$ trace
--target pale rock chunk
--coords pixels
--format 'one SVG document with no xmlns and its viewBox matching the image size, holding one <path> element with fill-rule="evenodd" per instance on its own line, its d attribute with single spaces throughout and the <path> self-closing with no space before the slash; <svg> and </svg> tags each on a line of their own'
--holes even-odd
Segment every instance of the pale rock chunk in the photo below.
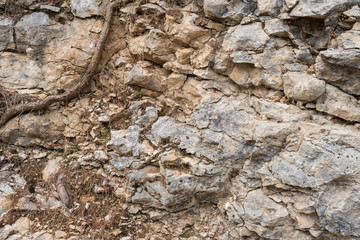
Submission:
<svg viewBox="0 0 360 240">
<path fill-rule="evenodd" d="M 319 55 L 316 59 L 315 69 L 316 75 L 319 79 L 323 79 L 330 84 L 338 87 L 349 94 L 360 95 L 360 85 L 358 84 L 358 80 L 360 77 L 360 50 L 344 50 L 330 49 L 325 51 L 321 51 Z"/>
<path fill-rule="evenodd" d="M 0 21 L 0 51 L 8 49 L 14 49 L 15 47 L 14 37 L 13 32 L 13 20 L 9 18 L 5 18 L 1 20 Z"/>
<path fill-rule="evenodd" d="M 229 28 L 228 32 L 226 34 L 222 45 L 224 50 L 232 52 L 239 50 L 256 50 L 263 47 L 269 39 L 269 37 L 264 31 L 261 23 L 257 22 L 246 25 L 240 25 L 233 27 Z"/>
<path fill-rule="evenodd" d="M 331 115 L 337 116 L 345 120 L 356 122 L 360 122 L 360 107 L 357 101 L 354 97 L 343 92 L 337 88 L 333 86 L 327 84 L 325 94 L 317 100 L 316 105 L 316 110 L 318 111 L 325 112 Z"/>
<path fill-rule="evenodd" d="M 295 17 L 303 17 L 322 18 L 326 18 L 327 15 L 331 13 L 331 11 L 338 9 L 343 6 L 348 5 L 346 6 L 357 4 L 355 3 L 360 3 L 360 0 L 329 0 L 325 1 L 311 0 L 299 0 L 299 2 L 292 11 L 291 10 L 290 16 Z"/>
<path fill-rule="evenodd" d="M 176 90 L 181 89 L 181 88 L 184 84 L 185 80 L 186 82 L 187 77 L 186 75 L 177 73 L 172 73 L 168 76 L 167 80 L 168 84 L 168 90 Z"/>
<path fill-rule="evenodd" d="M 259 223 L 264 226 L 279 226 L 283 225 L 285 221 L 287 221 L 289 214 L 286 208 L 272 200 L 260 189 L 258 189 L 248 193 L 248 194 L 244 200 L 244 219 L 250 221 L 254 223 Z"/>
<path fill-rule="evenodd" d="M 281 103 L 275 102 L 270 102 L 259 100 L 256 99 L 258 98 L 253 98 L 252 103 L 257 111 L 263 116 L 264 116 L 269 119 L 273 119 L 281 122 L 285 121 L 299 121 L 303 120 L 310 119 L 310 115 L 308 111 L 306 110 L 302 110 L 298 107 L 293 105 L 289 105 Z"/>
<path fill-rule="evenodd" d="M 193 13 L 186 13 L 182 19 L 180 24 L 173 24 L 172 28 L 170 30 L 170 34 L 172 37 L 175 43 L 177 43 L 181 45 L 198 47 L 205 43 L 211 36 L 211 32 L 207 29 L 197 26 L 194 22 L 199 16 Z"/>
<path fill-rule="evenodd" d="M 295 7 L 299 0 L 285 0 L 285 2 L 287 6 L 287 7 L 291 9 L 291 8 Z"/>
<path fill-rule="evenodd" d="M 278 11 L 282 6 L 282 1 L 280 0 L 258 0 L 257 2 L 260 15 L 273 15 L 277 13 Z"/>
<path fill-rule="evenodd" d="M 147 64 L 138 64 L 133 67 L 133 68 L 128 74 L 127 78 L 126 78 L 124 83 L 130 85 L 134 85 L 145 88 L 151 90 L 160 92 L 164 92 L 166 89 L 166 76 L 169 74 L 164 69 L 158 68 L 153 68 L 147 67 Z"/>
<path fill-rule="evenodd" d="M 72 13 L 76 16 L 81 18 L 85 18 L 90 17 L 96 15 L 96 16 L 100 16 L 104 15 L 106 6 L 107 5 L 109 1 L 91 0 L 71 0 L 71 5 Z"/>
<path fill-rule="evenodd" d="M 352 29 L 343 33 L 339 36 L 339 41 L 341 46 L 345 49 L 360 49 L 360 33 L 359 35 L 360 27 L 360 22 L 356 22 L 358 23 L 355 23 Z"/>
<path fill-rule="evenodd" d="M 265 25 L 264 29 L 266 33 L 270 36 L 284 37 L 288 37 L 289 35 L 289 28 L 282 20 L 275 18 L 276 19 L 272 19 L 265 21 Z"/>
<path fill-rule="evenodd" d="M 60 171 L 61 167 L 60 161 L 63 159 L 60 157 L 57 158 L 53 159 L 54 160 L 49 160 L 46 165 L 42 173 L 43 173 L 43 179 L 44 181 L 48 181 L 53 177 Z"/>
<path fill-rule="evenodd" d="M 310 102 L 315 100 L 322 95 L 325 91 L 325 82 L 314 77 L 306 73 L 300 72 L 289 72 L 283 75 L 284 83 L 284 92 L 286 96 L 295 100 L 299 101 Z"/>
<path fill-rule="evenodd" d="M 214 18 L 227 20 L 230 19 L 237 21 L 241 21 L 243 17 L 254 11 L 257 5 L 253 2 L 249 2 L 233 0 L 228 1 L 224 0 L 205 0 L 204 3 L 204 10 L 207 16 Z"/>
</svg>

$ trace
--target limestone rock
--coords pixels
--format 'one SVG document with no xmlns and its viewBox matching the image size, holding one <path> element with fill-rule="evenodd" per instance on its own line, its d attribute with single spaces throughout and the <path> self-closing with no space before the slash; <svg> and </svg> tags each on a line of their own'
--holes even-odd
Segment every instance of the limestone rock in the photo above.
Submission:
<svg viewBox="0 0 360 240">
<path fill-rule="evenodd" d="M 360 23 L 358 22 L 356 23 L 355 23 L 352 29 L 343 33 L 339 36 L 339 41 L 341 45 L 342 45 L 344 49 L 360 49 L 360 45 L 359 40 L 360 42 L 360 37 L 358 33 L 360 29 Z"/>
<path fill-rule="evenodd" d="M 49 160 L 46 165 L 42 173 L 43 173 L 43 179 L 46 181 L 48 181 L 53 177 L 59 172 L 61 167 L 60 162 L 61 158 L 54 158 L 56 159 Z"/>
<path fill-rule="evenodd" d="M 160 92 L 164 92 L 166 89 L 166 79 L 167 73 L 168 72 L 163 69 L 159 68 L 153 68 L 143 67 L 139 64 L 136 64 L 128 74 L 128 76 L 125 80 L 124 84 L 134 85 L 148 89 Z"/>
<path fill-rule="evenodd" d="M 210 38 L 211 34 L 208 29 L 203 28 L 196 25 L 195 24 L 194 22 L 198 17 L 199 16 L 193 13 L 186 13 L 182 19 L 180 24 L 173 24 L 173 25 L 169 32 L 175 42 L 181 45 L 190 46 L 200 46 L 204 43 Z"/>
<path fill-rule="evenodd" d="M 305 17 L 322 18 L 326 18 L 326 17 L 330 12 L 339 8 L 346 5 L 349 6 L 353 5 L 360 2 L 359 0 L 331 0 L 327 1 L 307 0 L 299 0 L 299 2 L 292 11 L 291 10 L 290 16 L 297 17 Z"/>
<path fill-rule="evenodd" d="M 251 221 L 255 223 L 259 223 L 264 226 L 274 226 L 283 225 L 287 218 L 289 214 L 286 208 L 270 199 L 261 189 L 257 189 L 248 193 L 248 194 L 244 200 L 244 205 L 245 219 Z"/>
<path fill-rule="evenodd" d="M 4 87 L 10 90 L 26 91 L 31 94 L 31 89 L 35 89 L 44 82 L 44 78 L 41 67 L 40 63 L 36 61 L 25 56 L 19 56 L 18 54 L 12 53 L 7 52 L 0 55 L 0 60 L 2 64 L 0 66 L 0 84 Z M 33 91 L 36 92 L 36 90 Z"/>
<path fill-rule="evenodd" d="M 349 94 L 360 95 L 360 87 L 356 79 L 360 78 L 360 51 L 356 50 L 338 50 L 332 49 L 330 50 L 322 51 L 317 58 L 316 61 L 315 69 L 317 77 L 324 80 L 328 83 L 338 87 Z"/>
<path fill-rule="evenodd" d="M 329 185 L 321 195 L 316 205 L 316 209 L 319 216 L 321 226 L 326 227 L 327 230 L 333 233 L 337 233 L 345 236 L 360 237 L 359 207 L 358 203 L 360 199 L 358 186 L 355 185 L 357 181 L 350 185 L 346 185 L 341 188 L 337 188 L 336 183 L 341 185 L 341 180 L 333 184 Z"/>
<path fill-rule="evenodd" d="M 310 102 L 315 100 L 322 95 L 325 91 L 325 82 L 321 80 L 317 79 L 306 73 L 296 72 L 289 72 L 283 75 L 284 83 L 284 92 L 287 97 L 297 100 L 306 102 Z"/>
<path fill-rule="evenodd" d="M 282 7 L 282 1 L 278 0 L 258 0 L 257 2 L 260 16 L 261 15 L 272 15 L 276 14 L 278 10 Z"/>
<path fill-rule="evenodd" d="M 90 0 L 71 0 L 71 9 L 73 14 L 78 17 L 83 18 L 94 16 L 100 16 L 105 14 L 105 8 L 107 4 L 108 1 Z"/>
<path fill-rule="evenodd" d="M 299 0 L 285 0 L 285 2 L 287 6 L 287 7 L 291 9 L 292 8 L 297 4 Z"/>
<path fill-rule="evenodd" d="M 5 18 L 1 20 L 0 21 L 0 51 L 10 49 L 14 49 L 15 47 L 13 31 L 13 20 L 9 18 Z"/>
<path fill-rule="evenodd" d="M 289 31 L 290 31 L 289 27 L 281 20 L 276 18 L 274 19 L 272 19 L 265 21 L 265 24 L 264 31 L 270 36 L 286 37 L 289 36 Z"/>
<path fill-rule="evenodd" d="M 268 119 L 273 119 L 281 122 L 286 121 L 299 121 L 303 120 L 310 119 L 310 115 L 308 111 L 304 110 L 302 110 L 298 107 L 293 105 L 289 105 L 281 103 L 270 103 L 272 102 L 254 100 L 255 109 L 263 116 L 264 116 Z"/>
<path fill-rule="evenodd" d="M 239 26 L 229 28 L 225 36 L 224 40 L 222 44 L 224 50 L 232 52 L 239 50 L 254 50 L 262 48 L 269 39 L 269 37 L 264 31 L 261 23 L 253 23 L 246 25 L 237 25 Z"/>
<path fill-rule="evenodd" d="M 214 18 L 221 19 L 226 19 L 224 20 L 231 19 L 237 21 L 241 21 L 242 18 L 250 13 L 255 10 L 256 6 L 257 5 L 253 2 L 248 2 L 232 0 L 230 1 L 220 0 L 205 0 L 204 3 L 204 10 L 207 16 Z"/>
<path fill-rule="evenodd" d="M 173 52 L 174 53 L 176 49 L 176 44 L 170 41 L 169 37 L 163 32 L 162 31 L 157 29 L 153 29 L 145 36 L 144 41 L 144 58 L 151 61 L 154 61 L 155 63 L 162 64 L 166 62 L 171 60 L 174 56 Z"/>
<path fill-rule="evenodd" d="M 350 95 L 347 94 L 335 87 L 327 84 L 326 86 L 326 90 L 323 96 L 318 99 L 316 103 L 316 110 L 318 111 L 325 112 L 331 115 L 337 116 L 345 120 L 356 122 L 360 122 L 360 107 L 356 99 Z"/>
</svg>

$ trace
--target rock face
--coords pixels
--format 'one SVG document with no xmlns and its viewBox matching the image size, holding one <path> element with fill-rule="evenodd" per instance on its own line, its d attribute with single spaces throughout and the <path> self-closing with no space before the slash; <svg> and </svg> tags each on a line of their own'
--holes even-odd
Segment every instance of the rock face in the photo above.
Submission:
<svg viewBox="0 0 360 240">
<path fill-rule="evenodd" d="M 315 100 L 322 95 L 325 91 L 325 82 L 315 78 L 305 73 L 297 72 L 289 72 L 283 76 L 284 80 L 284 91 L 285 95 L 296 100 L 307 102 L 310 102 Z"/>
<path fill-rule="evenodd" d="M 76 98 L 68 102 L 52 104 L 48 109 L 21 114 L 0 127 L 0 239 L 113 239 L 220 239 L 224 240 L 247 239 L 346 239 L 360 239 L 360 101 L 360 46 L 359 42 L 360 0 L 201 0 L 152 1 L 133 1 L 115 11 L 110 30 L 95 76 Z M 87 68 L 102 30 L 104 11 L 109 1 L 88 0 L 54 1 L 38 1 L 32 0 L 0 1 L 0 117 L 12 106 L 40 100 L 49 95 L 64 93 L 77 83 Z"/>
</svg>

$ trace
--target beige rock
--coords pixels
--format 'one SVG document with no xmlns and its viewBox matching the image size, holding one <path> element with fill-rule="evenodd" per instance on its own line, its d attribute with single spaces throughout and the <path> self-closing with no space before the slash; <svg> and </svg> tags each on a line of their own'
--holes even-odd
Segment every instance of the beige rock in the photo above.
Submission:
<svg viewBox="0 0 360 240">
<path fill-rule="evenodd" d="M 297 4 L 299 0 L 285 0 L 286 5 L 290 8 L 294 8 L 292 7 L 296 6 L 296 4 Z"/>
<path fill-rule="evenodd" d="M 258 0 L 257 3 L 258 3 L 258 7 L 260 15 L 272 15 L 276 13 L 282 5 L 282 1 L 278 0 Z"/>
<path fill-rule="evenodd" d="M 272 19 L 265 21 L 265 24 L 264 31 L 270 36 L 287 37 L 289 34 L 289 28 L 287 25 L 286 26 L 282 20 L 275 18 L 276 19 Z"/>
<path fill-rule="evenodd" d="M 83 18 L 90 17 L 96 15 L 104 15 L 106 6 L 108 1 L 88 0 L 71 0 L 71 2 L 72 12 L 75 16 Z"/>
<path fill-rule="evenodd" d="M 210 38 L 211 34 L 209 30 L 200 27 L 194 24 L 195 19 L 199 16 L 193 13 L 185 13 L 183 18 L 182 19 L 181 24 L 173 24 L 171 30 L 170 29 L 170 34 L 175 42 L 181 45 L 190 46 L 200 46 L 204 43 Z"/>
<path fill-rule="evenodd" d="M 10 18 L 3 18 L 5 19 L 0 20 L 0 51 L 8 49 L 15 49 L 14 37 L 13 32 L 13 20 Z M 1 7 L 1 2 L 0 4 L 0 9 Z"/>
<path fill-rule="evenodd" d="M 350 95 L 343 92 L 337 88 L 331 85 L 327 84 L 326 86 L 326 90 L 323 96 L 318 99 L 316 103 L 316 110 L 321 112 L 325 112 L 331 115 L 333 115 L 349 121 L 360 122 L 360 107 L 356 99 Z"/>
<path fill-rule="evenodd" d="M 269 36 L 265 33 L 262 27 L 262 24 L 257 22 L 258 23 L 253 23 L 246 25 L 239 25 L 235 27 L 231 27 L 226 34 L 222 45 L 224 50 L 232 52 L 238 50 L 255 50 L 263 47 L 268 40 L 269 40 Z"/>
<path fill-rule="evenodd" d="M 208 42 L 204 47 L 194 52 L 192 56 L 191 57 L 191 63 L 194 68 L 205 68 L 209 66 L 209 62 L 213 59 L 214 48 Z"/>
<path fill-rule="evenodd" d="M 48 181 L 60 171 L 61 167 L 60 163 L 61 159 L 62 158 L 54 158 L 56 159 L 49 160 L 46 165 L 42 172 L 44 181 Z"/>
<path fill-rule="evenodd" d="M 360 47 L 360 37 L 359 33 L 360 27 L 360 22 L 356 22 L 358 23 L 355 23 L 352 29 L 344 33 L 343 33 L 339 36 L 339 40 L 341 45 L 344 49 L 359 49 Z"/>
<path fill-rule="evenodd" d="M 167 81 L 168 90 L 174 90 L 181 89 L 184 83 L 187 78 L 187 76 L 183 74 L 176 73 L 172 73 L 168 76 Z"/>
<path fill-rule="evenodd" d="M 178 50 L 177 50 L 175 54 L 176 54 L 176 58 L 179 63 L 182 64 L 189 64 L 190 62 L 190 57 L 194 51 L 194 49 L 190 48 L 183 48 Z"/>
<path fill-rule="evenodd" d="M 263 116 L 267 118 L 268 119 L 273 119 L 281 122 L 286 121 L 299 121 L 303 120 L 310 119 L 310 115 L 308 111 L 306 110 L 302 110 L 298 107 L 293 105 L 289 105 L 281 103 L 273 102 L 274 103 L 264 101 L 260 101 L 256 99 L 258 98 L 252 98 L 253 102 L 252 103 L 256 110 L 258 112 Z"/>
<path fill-rule="evenodd" d="M 166 78 L 168 74 L 164 69 L 158 68 L 154 68 L 142 67 L 141 64 L 136 64 L 133 68 L 128 74 L 127 78 L 126 78 L 124 83 L 130 85 L 134 85 L 145 88 L 151 90 L 162 92 L 166 90 Z"/>
<path fill-rule="evenodd" d="M 306 102 L 310 102 L 315 100 L 322 95 L 325 91 L 325 82 L 314 77 L 306 73 L 300 72 L 289 72 L 283 75 L 284 85 L 284 92 L 287 97 L 297 100 Z"/>
</svg>

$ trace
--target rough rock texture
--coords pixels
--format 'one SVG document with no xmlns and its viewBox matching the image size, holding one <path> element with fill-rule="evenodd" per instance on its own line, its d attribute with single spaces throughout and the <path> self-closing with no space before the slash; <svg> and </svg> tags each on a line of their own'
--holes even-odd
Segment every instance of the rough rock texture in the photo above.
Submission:
<svg viewBox="0 0 360 240">
<path fill-rule="evenodd" d="M 360 238 L 360 101 L 360 50 L 359 39 L 360 1 L 354 0 L 247 0 L 161 1 L 134 1 L 115 11 L 110 33 L 95 77 L 77 98 L 65 103 L 51 105 L 48 109 L 20 115 L 0 127 L 0 239 L 219 239 L 340 239 L 351 240 Z M 9 107 L 41 99 L 49 95 L 66 91 L 74 85 L 87 67 L 102 29 L 104 10 L 109 1 L 86 0 L 56 1 L 25 0 L 9 2 L 0 1 L 0 116 Z"/>
</svg>

